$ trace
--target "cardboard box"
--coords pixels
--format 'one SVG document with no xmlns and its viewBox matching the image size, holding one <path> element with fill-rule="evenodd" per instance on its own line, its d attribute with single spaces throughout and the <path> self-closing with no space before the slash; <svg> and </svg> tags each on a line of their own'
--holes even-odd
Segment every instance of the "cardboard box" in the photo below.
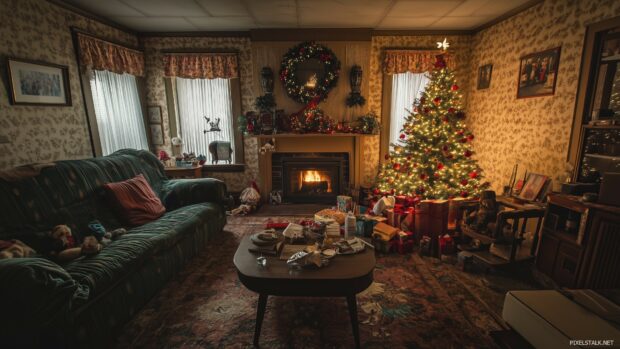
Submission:
<svg viewBox="0 0 620 349">
<path fill-rule="evenodd" d="M 374 226 L 373 231 L 373 235 L 372 233 L 373 238 L 378 238 L 384 241 L 389 241 L 398 233 L 399 229 L 384 223 L 378 223 Z"/>
</svg>

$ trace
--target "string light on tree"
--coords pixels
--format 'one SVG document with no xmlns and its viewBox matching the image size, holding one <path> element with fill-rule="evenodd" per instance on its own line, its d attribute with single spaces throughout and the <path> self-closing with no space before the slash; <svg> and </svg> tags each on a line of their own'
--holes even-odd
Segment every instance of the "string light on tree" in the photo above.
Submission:
<svg viewBox="0 0 620 349">
<path fill-rule="evenodd" d="M 466 115 L 462 109 L 460 92 L 453 73 L 446 66 L 443 54 L 438 55 L 428 84 L 420 99 L 415 102 L 413 110 L 406 118 L 398 140 L 391 146 L 390 153 L 386 155 L 377 177 L 376 186 L 376 193 L 393 193 L 397 195 L 405 195 L 421 199 L 448 199 L 458 197 L 475 197 L 489 185 L 483 181 L 483 172 L 472 157 L 474 153 L 471 146 L 474 135 L 467 130 L 463 121 Z M 449 47 L 449 43 L 445 40 L 436 44 L 445 51 Z"/>
</svg>

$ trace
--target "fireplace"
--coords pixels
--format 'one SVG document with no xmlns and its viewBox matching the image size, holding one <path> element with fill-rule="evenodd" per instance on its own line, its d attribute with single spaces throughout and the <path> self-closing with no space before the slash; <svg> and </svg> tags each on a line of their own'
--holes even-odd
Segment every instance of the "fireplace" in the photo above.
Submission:
<svg viewBox="0 0 620 349">
<path fill-rule="evenodd" d="M 337 195 L 342 193 L 348 182 L 348 153 L 278 153 L 273 155 L 272 162 L 272 189 L 281 190 L 283 202 L 296 203 L 335 203 Z"/>
</svg>

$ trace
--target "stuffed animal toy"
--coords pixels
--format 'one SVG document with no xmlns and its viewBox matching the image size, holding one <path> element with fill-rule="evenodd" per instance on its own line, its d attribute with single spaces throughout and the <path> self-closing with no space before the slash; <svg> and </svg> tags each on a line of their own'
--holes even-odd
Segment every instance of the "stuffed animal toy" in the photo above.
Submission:
<svg viewBox="0 0 620 349">
<path fill-rule="evenodd" d="M 465 219 L 465 223 L 471 226 L 478 232 L 484 234 L 489 234 L 489 230 L 493 230 L 494 227 L 489 225 L 495 223 L 499 209 L 496 200 L 495 192 L 490 190 L 481 192 L 479 208 L 473 212 Z"/>
<path fill-rule="evenodd" d="M 70 228 L 66 225 L 56 225 L 49 234 L 52 239 L 61 241 L 63 249 L 75 247 L 75 239 Z"/>
<path fill-rule="evenodd" d="M 105 246 L 106 246 L 114 240 L 120 236 L 125 234 L 127 231 L 123 228 L 119 228 L 112 231 L 107 231 L 105 227 L 97 220 L 95 220 L 90 222 L 88 226 L 91 233 L 97 240 L 100 243 Z"/>
<path fill-rule="evenodd" d="M 35 254 L 37 252 L 20 240 L 0 240 L 0 259 L 20 258 L 24 258 L 29 257 Z"/>
<path fill-rule="evenodd" d="M 83 241 L 80 247 L 75 247 L 66 249 L 58 253 L 56 257 L 61 261 L 70 261 L 75 259 L 83 255 L 90 256 L 99 253 L 102 247 L 94 236 L 86 236 Z"/>
</svg>

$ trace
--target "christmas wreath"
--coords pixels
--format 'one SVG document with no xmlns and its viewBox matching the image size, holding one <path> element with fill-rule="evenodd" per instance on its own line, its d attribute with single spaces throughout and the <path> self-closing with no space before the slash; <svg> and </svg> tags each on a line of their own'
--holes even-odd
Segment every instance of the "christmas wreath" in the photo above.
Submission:
<svg viewBox="0 0 620 349">
<path fill-rule="evenodd" d="M 333 51 L 322 45 L 312 42 L 303 42 L 290 49 L 284 56 L 281 63 L 280 78 L 284 85 L 287 95 L 300 103 L 307 104 L 312 101 L 318 102 L 326 98 L 329 92 L 337 83 L 340 70 L 340 63 Z M 309 59 L 316 59 L 320 61 L 324 68 L 324 74 L 319 77 L 314 88 L 308 88 L 296 79 L 296 72 L 298 64 Z"/>
</svg>

